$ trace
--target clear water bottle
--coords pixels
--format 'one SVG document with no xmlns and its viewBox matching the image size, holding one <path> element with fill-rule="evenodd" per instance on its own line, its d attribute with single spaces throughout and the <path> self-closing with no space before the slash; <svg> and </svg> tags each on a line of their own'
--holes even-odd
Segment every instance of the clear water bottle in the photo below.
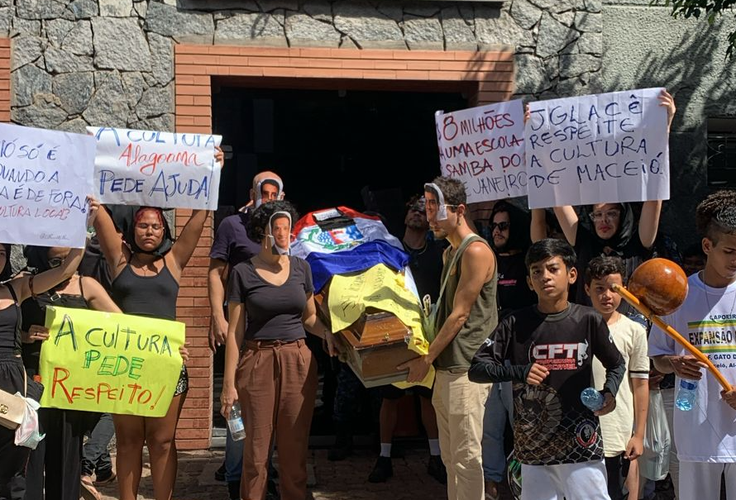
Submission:
<svg viewBox="0 0 736 500">
<path fill-rule="evenodd" d="M 689 380 L 681 379 L 675 403 L 677 408 L 682 411 L 692 411 L 697 395 L 697 390 L 698 382 L 695 380 Z"/>
<path fill-rule="evenodd" d="M 239 441 L 244 439 L 246 435 L 244 429 L 244 424 L 241 415 L 241 408 L 239 402 L 236 402 L 231 408 L 229 416 L 227 420 L 228 427 L 232 437 L 233 441 Z"/>
<path fill-rule="evenodd" d="M 599 391 L 592 387 L 588 387 L 582 391 L 580 397 L 583 404 L 589 409 L 594 412 L 599 410 L 603 407 L 604 403 L 604 398 L 603 394 Z"/>
</svg>

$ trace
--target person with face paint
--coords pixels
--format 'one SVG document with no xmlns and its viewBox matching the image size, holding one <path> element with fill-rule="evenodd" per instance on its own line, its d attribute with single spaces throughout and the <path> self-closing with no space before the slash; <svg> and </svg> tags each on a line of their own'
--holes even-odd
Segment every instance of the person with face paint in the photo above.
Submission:
<svg viewBox="0 0 736 500">
<path fill-rule="evenodd" d="M 210 262 L 208 274 L 208 293 L 212 314 L 212 323 L 209 333 L 209 347 L 214 353 L 218 347 L 224 344 L 227 336 L 228 322 L 225 313 L 225 290 L 229 273 L 237 264 L 249 260 L 259 252 L 261 245 L 249 238 L 246 229 L 253 211 L 265 202 L 284 199 L 282 179 L 276 174 L 265 170 L 254 177 L 250 197 L 250 202 L 237 213 L 224 218 L 217 229 L 210 253 Z M 221 468 L 232 500 L 239 497 L 243 450 L 242 441 L 234 441 L 227 428 L 225 460 Z M 275 481 L 269 481 L 269 493 L 275 492 Z"/>
<path fill-rule="evenodd" d="M 10 275 L 10 245 L 2 244 L 0 248 L 0 281 L 4 282 L 0 287 L 0 389 L 13 394 L 19 392 L 39 401 L 43 388 L 31 378 L 27 378 L 21 355 L 22 349 L 21 313 L 20 304 L 25 300 L 37 294 L 42 293 L 71 278 L 82 260 L 84 249 L 72 249 L 58 266 L 35 275 L 20 275 L 9 281 Z M 15 431 L 0 426 L 0 486 L 0 500 L 23 500 L 26 488 L 26 477 L 25 472 L 31 448 L 14 445 Z M 88 223 L 92 223 L 97 213 L 98 204 L 90 204 Z M 79 481 L 78 475 L 74 480 Z"/>
<path fill-rule="evenodd" d="M 226 347 L 225 373 L 221 401 L 221 413 L 227 418 L 234 404 L 240 402 L 245 428 L 243 463 L 240 498 L 248 500 L 262 500 L 266 494 L 268 457 L 274 440 L 278 451 L 279 461 L 279 491 L 281 500 L 304 500 L 307 493 L 307 473 L 306 466 L 309 432 L 317 389 L 317 365 L 314 355 L 305 343 L 306 331 L 323 339 L 330 356 L 335 354 L 333 334 L 317 317 L 311 271 L 305 260 L 289 255 L 292 223 L 298 217 L 291 204 L 284 201 L 274 201 L 262 205 L 254 210 L 247 229 L 249 238 L 262 244 L 259 253 L 249 260 L 236 265 L 231 272 L 228 297 L 229 326 Z"/>
<path fill-rule="evenodd" d="M 497 282 L 495 255 L 487 243 L 470 229 L 466 221 L 466 193 L 463 184 L 454 178 L 438 177 L 433 183 L 425 184 L 426 215 L 435 237 L 447 239 L 451 246 L 445 251 L 442 278 L 446 282 L 443 296 L 437 304 L 437 335 L 430 345 L 429 354 L 399 365 L 399 369 L 409 368 L 408 382 L 419 382 L 425 377 L 432 363 L 437 368 L 432 402 L 437 416 L 441 456 L 447 470 L 447 491 L 449 500 L 484 500 L 484 480 L 481 456 L 481 442 L 485 404 L 490 391 L 490 384 L 474 384 L 468 378 L 468 371 L 473 356 L 497 324 L 496 286 Z"/>
<path fill-rule="evenodd" d="M 25 500 L 79 500 L 81 487 L 85 488 L 87 493 L 98 498 L 102 497 L 91 484 L 83 484 L 79 479 L 82 474 L 82 442 L 84 434 L 89 431 L 99 417 L 97 413 L 51 408 L 40 408 L 39 413 L 40 432 L 47 435 L 31 454 L 27 469 L 27 485 Z M 49 338 L 49 330 L 44 326 L 46 306 L 89 309 L 115 313 L 121 312 L 102 286 L 94 278 L 81 276 L 76 273 L 70 278 L 22 303 L 23 359 L 30 378 L 38 373 L 41 343 Z M 71 252 L 71 248 L 27 246 L 24 250 L 28 265 L 36 274 L 58 267 Z"/>
<path fill-rule="evenodd" d="M 555 214 L 569 244 L 573 246 L 578 257 L 577 269 L 586 269 L 589 261 L 598 255 L 617 256 L 623 259 L 626 267 L 626 275 L 622 277 L 626 281 L 639 264 L 653 256 L 653 249 L 658 230 L 662 204 L 662 200 L 652 200 L 643 203 L 638 225 L 635 224 L 635 219 L 630 203 L 601 203 L 593 205 L 584 211 L 592 224 L 592 230 L 580 223 L 579 216 L 572 206 L 553 207 Z M 676 110 L 674 98 L 664 89 L 660 96 L 660 105 L 667 109 L 668 119 L 667 130 L 668 134 Z M 577 286 L 575 292 L 575 303 L 590 305 L 590 301 L 586 294 L 583 286 Z M 626 312 L 634 313 L 628 306 L 624 305 Z"/>
<path fill-rule="evenodd" d="M 133 222 L 124 238 L 117 232 L 113 220 L 107 210 L 100 210 L 94 224 L 105 259 L 110 264 L 112 279 L 112 298 L 124 313 L 170 320 L 176 320 L 176 305 L 182 273 L 194 252 L 209 214 L 207 210 L 192 210 L 191 216 L 175 242 L 161 208 L 141 207 L 135 213 Z M 158 418 L 129 415 L 113 415 L 118 453 L 116 463 L 120 500 L 136 500 L 142 471 L 142 450 L 145 442 L 149 452 L 155 500 L 171 500 L 177 471 L 177 459 L 175 432 L 188 387 L 186 367 L 183 363 L 181 374 L 175 389 L 174 396 L 165 417 Z M 222 165 L 224 160 L 222 150 L 218 148 L 214 158 Z"/>
</svg>

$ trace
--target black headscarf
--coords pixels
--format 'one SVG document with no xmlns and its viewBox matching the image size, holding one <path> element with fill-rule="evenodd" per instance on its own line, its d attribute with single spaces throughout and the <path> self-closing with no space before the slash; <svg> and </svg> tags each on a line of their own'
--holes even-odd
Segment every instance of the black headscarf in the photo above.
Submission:
<svg viewBox="0 0 736 500">
<path fill-rule="evenodd" d="M 135 211 L 133 219 L 126 231 L 123 232 L 124 238 L 126 242 L 130 247 L 133 253 L 140 253 L 162 257 L 171 250 L 174 242 L 170 228 L 161 208 L 155 207 L 141 207 Z M 154 251 L 144 251 L 135 243 L 135 232 L 136 220 L 142 210 L 154 210 L 158 212 L 164 228 L 164 232 L 161 244 Z"/>
<path fill-rule="evenodd" d="M 603 239 L 598 236 L 595 230 L 594 224 L 590 220 L 589 215 L 593 210 L 592 206 L 586 207 L 582 216 L 588 225 L 594 255 L 604 254 L 603 249 L 608 246 L 614 253 L 622 257 L 625 252 L 625 249 L 634 236 L 638 234 L 635 224 L 635 217 L 630 203 L 618 203 L 621 212 L 618 229 L 614 236 L 608 239 Z"/>
<path fill-rule="evenodd" d="M 10 279 L 12 274 L 11 265 L 11 244 L 2 243 L 3 247 L 5 248 L 6 254 L 6 262 L 4 267 L 0 273 L 0 282 L 4 282 Z"/>
</svg>

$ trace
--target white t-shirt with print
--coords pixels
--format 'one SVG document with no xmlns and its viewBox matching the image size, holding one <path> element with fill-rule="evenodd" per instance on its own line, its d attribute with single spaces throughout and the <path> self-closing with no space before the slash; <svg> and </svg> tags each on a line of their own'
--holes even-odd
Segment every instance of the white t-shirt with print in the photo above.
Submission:
<svg viewBox="0 0 736 500">
<path fill-rule="evenodd" d="M 647 342 L 646 331 L 642 325 L 631 320 L 624 315 L 620 315 L 619 319 L 613 324 L 608 325 L 613 341 L 625 360 L 627 369 L 626 375 L 619 388 L 616 398 L 616 408 L 610 413 L 600 417 L 601 432 L 603 441 L 604 453 L 605 457 L 614 457 L 624 452 L 633 432 L 634 426 L 634 403 L 633 390 L 630 379 L 637 378 L 648 379 L 649 367 L 649 358 L 647 352 Z M 601 390 L 605 382 L 605 369 L 598 359 L 593 359 L 593 370 L 594 384 L 597 389 Z"/>
<path fill-rule="evenodd" d="M 736 282 L 725 288 L 712 288 L 704 284 L 697 273 L 688 279 L 689 289 L 685 302 L 675 313 L 663 319 L 710 359 L 732 386 L 736 384 Z M 680 461 L 691 462 L 736 463 L 736 411 L 720 398 L 721 385 L 708 371 L 698 383 L 696 403 L 691 411 L 674 410 L 674 437 Z M 690 354 L 655 325 L 650 333 L 649 342 L 649 355 L 653 357 L 660 355 L 685 355 Z M 675 391 L 679 388 L 680 380 L 677 376 Z"/>
</svg>

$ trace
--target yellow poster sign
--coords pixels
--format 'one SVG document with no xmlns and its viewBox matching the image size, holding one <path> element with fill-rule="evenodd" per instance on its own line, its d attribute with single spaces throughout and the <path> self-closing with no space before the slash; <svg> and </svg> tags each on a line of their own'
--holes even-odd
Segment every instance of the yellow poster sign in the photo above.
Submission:
<svg viewBox="0 0 736 500">
<path fill-rule="evenodd" d="M 185 325 L 179 322 L 121 314 L 55 307 L 47 307 L 45 325 L 49 330 L 49 338 L 41 345 L 40 374 L 44 388 L 41 405 L 45 407 L 156 417 L 165 416 L 173 397 L 183 361 L 179 351 L 185 340 Z"/>
</svg>

